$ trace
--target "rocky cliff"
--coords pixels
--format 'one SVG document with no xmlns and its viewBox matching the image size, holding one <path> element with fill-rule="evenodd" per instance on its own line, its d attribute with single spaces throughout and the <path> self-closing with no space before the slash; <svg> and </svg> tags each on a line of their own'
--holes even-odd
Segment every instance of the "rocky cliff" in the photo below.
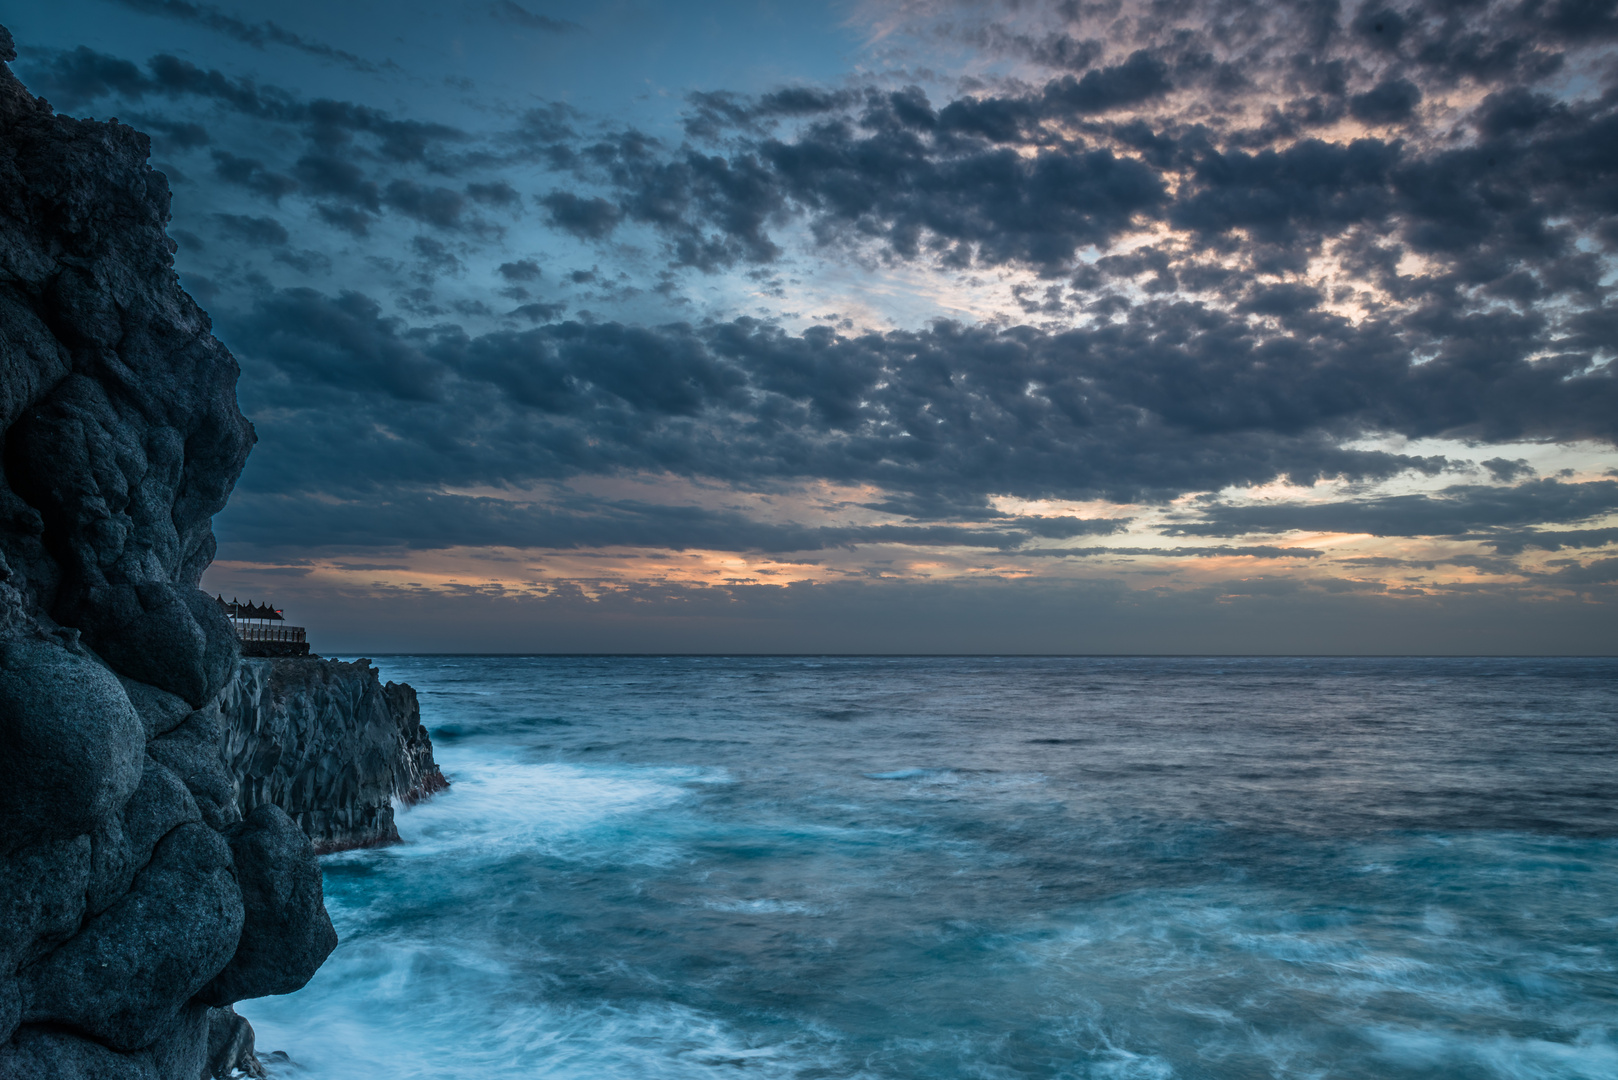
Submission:
<svg viewBox="0 0 1618 1080">
<path fill-rule="evenodd" d="M 230 624 L 196 584 L 215 551 L 210 522 L 235 484 L 255 435 L 235 404 L 236 364 L 175 278 L 165 227 L 170 199 L 165 178 L 147 166 L 147 138 L 127 126 L 57 116 L 0 65 L 0 429 L 4 437 L 0 500 L 0 1077 L 195 1080 L 208 1066 L 209 1032 L 228 1037 L 230 1002 L 295 989 L 308 979 L 335 944 L 312 844 L 275 802 L 255 801 L 244 815 L 222 753 L 221 696 L 237 671 L 238 649 Z M 10 35 L 0 29 L 0 60 L 15 59 Z"/>
<path fill-rule="evenodd" d="M 398 841 L 393 802 L 412 803 L 448 786 L 433 759 L 431 742 L 421 722 L 415 691 L 406 684 L 382 683 L 367 659 L 349 663 L 309 659 L 243 659 L 237 679 L 227 686 L 222 703 L 225 760 L 235 780 L 237 805 L 245 815 L 266 804 L 280 807 L 301 827 L 321 853 Z"/>
</svg>

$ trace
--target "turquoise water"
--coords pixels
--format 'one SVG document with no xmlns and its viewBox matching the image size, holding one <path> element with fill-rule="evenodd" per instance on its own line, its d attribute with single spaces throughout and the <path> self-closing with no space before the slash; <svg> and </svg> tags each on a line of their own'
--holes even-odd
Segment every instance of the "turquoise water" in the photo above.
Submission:
<svg viewBox="0 0 1618 1080">
<path fill-rule="evenodd" d="M 243 1004 L 263 1050 L 285 1049 L 300 1066 L 277 1075 L 325 1078 L 879 1078 L 1618 1077 L 1618 662 L 1607 660 L 540 658 L 394 657 L 377 660 L 385 677 L 416 685 L 452 790 L 399 816 L 404 845 L 325 858 L 326 897 L 343 944 L 303 992 Z"/>
</svg>

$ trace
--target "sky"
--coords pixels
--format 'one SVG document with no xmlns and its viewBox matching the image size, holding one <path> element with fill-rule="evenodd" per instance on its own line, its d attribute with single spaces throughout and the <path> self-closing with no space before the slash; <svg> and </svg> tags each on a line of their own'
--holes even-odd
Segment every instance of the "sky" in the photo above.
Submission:
<svg viewBox="0 0 1618 1080">
<path fill-rule="evenodd" d="M 242 367 L 238 396 L 259 440 L 226 511 L 206 589 L 281 606 L 323 652 L 1618 653 L 1618 0 L 1242 3 L 1214 0 L 542 3 L 538 0 L 210 3 L 193 0 L 0 0 L 24 83 L 66 115 L 118 118 L 145 131 L 172 190 L 176 269 Z"/>
</svg>

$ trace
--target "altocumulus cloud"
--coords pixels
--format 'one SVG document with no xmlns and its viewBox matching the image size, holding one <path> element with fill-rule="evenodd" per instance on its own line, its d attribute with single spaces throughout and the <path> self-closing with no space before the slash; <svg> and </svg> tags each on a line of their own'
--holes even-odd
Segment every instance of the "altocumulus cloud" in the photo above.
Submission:
<svg viewBox="0 0 1618 1080">
<path fill-rule="evenodd" d="M 182 253 L 182 266 L 244 364 L 243 399 L 264 440 L 223 531 L 228 541 L 270 547 L 290 528 L 313 548 L 637 547 L 787 554 L 879 546 L 1150 559 L 1141 528 L 1166 541 L 1308 533 L 1444 539 L 1481 574 L 1516 566 L 1574 589 L 1605 589 L 1615 480 L 1596 479 L 1618 435 L 1618 320 L 1611 284 L 1618 243 L 1618 19 L 1612 2 L 1237 5 L 1205 0 L 1179 6 L 896 5 L 880 18 L 909 61 L 821 85 L 694 89 L 676 122 L 652 129 L 552 101 L 418 120 L 400 106 L 307 95 L 169 50 L 124 57 L 82 47 L 35 50 L 20 67 L 32 86 L 68 110 L 138 107 L 175 176 L 207 196 L 188 232 L 226 241 Z M 791 310 L 790 283 L 845 264 L 935 289 L 1001 289 L 984 318 L 886 318 Z M 737 506 L 659 505 L 569 489 L 585 481 L 652 475 L 746 493 L 847 491 L 838 524 L 769 518 Z M 125 6 L 261 48 L 282 47 L 363 73 L 379 67 L 309 36 L 200 4 L 123 0 Z M 599 30 L 504 2 L 467 16 L 585 49 Z M 1176 548 L 1187 565 L 1263 558 L 1327 565 L 1330 552 L 1263 541 Z M 1585 476 L 1539 478 L 1519 453 L 1529 444 L 1584 447 Z M 1004 500 L 1131 503 L 1118 517 L 1009 512 Z M 1341 493 L 1263 501 L 1208 495 L 1278 483 Z M 945 78 L 920 61 L 965 51 L 978 66 Z M 1575 560 L 1553 571 L 1519 560 L 1557 551 Z M 1359 568 L 1420 562 L 1360 552 Z M 1131 540 L 1072 547 L 1132 527 Z"/>
<path fill-rule="evenodd" d="M 1168 299 L 1141 302 L 1124 321 L 1065 331 L 938 324 L 924 330 L 844 335 L 823 326 L 795 335 L 757 320 L 653 326 L 568 322 L 472 335 L 456 325 L 411 327 L 365 296 L 297 289 L 266 295 L 250 311 L 220 316 L 227 334 L 285 378 L 261 380 L 253 389 L 279 418 L 309 427 L 288 445 L 315 445 L 375 482 L 462 483 L 477 477 L 513 483 L 615 469 L 665 470 L 737 481 L 824 478 L 878 485 L 908 495 L 946 495 L 970 508 L 990 497 L 1150 499 L 1286 477 L 1302 485 L 1325 477 L 1384 478 L 1408 469 L 1436 473 L 1444 460 L 1344 447 L 1345 440 L 1371 432 L 1520 439 L 1612 439 L 1618 428 L 1618 387 L 1604 367 L 1582 373 L 1528 358 L 1535 342 L 1524 336 L 1519 355 L 1480 373 L 1466 343 L 1447 338 L 1440 355 L 1417 365 L 1410 355 L 1433 341 L 1398 323 L 1321 314 L 1291 332 L 1206 305 Z M 1474 348 L 1505 352 L 1497 318 L 1479 315 Z M 352 434 L 381 428 L 396 435 L 374 456 Z M 309 461 L 287 464 L 288 476 L 305 474 Z"/>
</svg>

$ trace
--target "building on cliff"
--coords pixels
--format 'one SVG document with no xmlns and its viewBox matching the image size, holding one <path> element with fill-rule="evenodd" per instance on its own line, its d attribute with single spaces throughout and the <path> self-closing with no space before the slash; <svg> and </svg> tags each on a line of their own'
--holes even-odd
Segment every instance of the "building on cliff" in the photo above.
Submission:
<svg viewBox="0 0 1618 1080">
<path fill-rule="evenodd" d="M 233 598 L 229 603 L 218 594 L 216 602 L 229 620 L 242 646 L 242 655 L 254 657 L 297 657 L 310 655 L 306 629 L 298 626 L 286 625 L 283 611 L 268 604 L 257 604 L 250 600 L 244 604 Z"/>
</svg>

